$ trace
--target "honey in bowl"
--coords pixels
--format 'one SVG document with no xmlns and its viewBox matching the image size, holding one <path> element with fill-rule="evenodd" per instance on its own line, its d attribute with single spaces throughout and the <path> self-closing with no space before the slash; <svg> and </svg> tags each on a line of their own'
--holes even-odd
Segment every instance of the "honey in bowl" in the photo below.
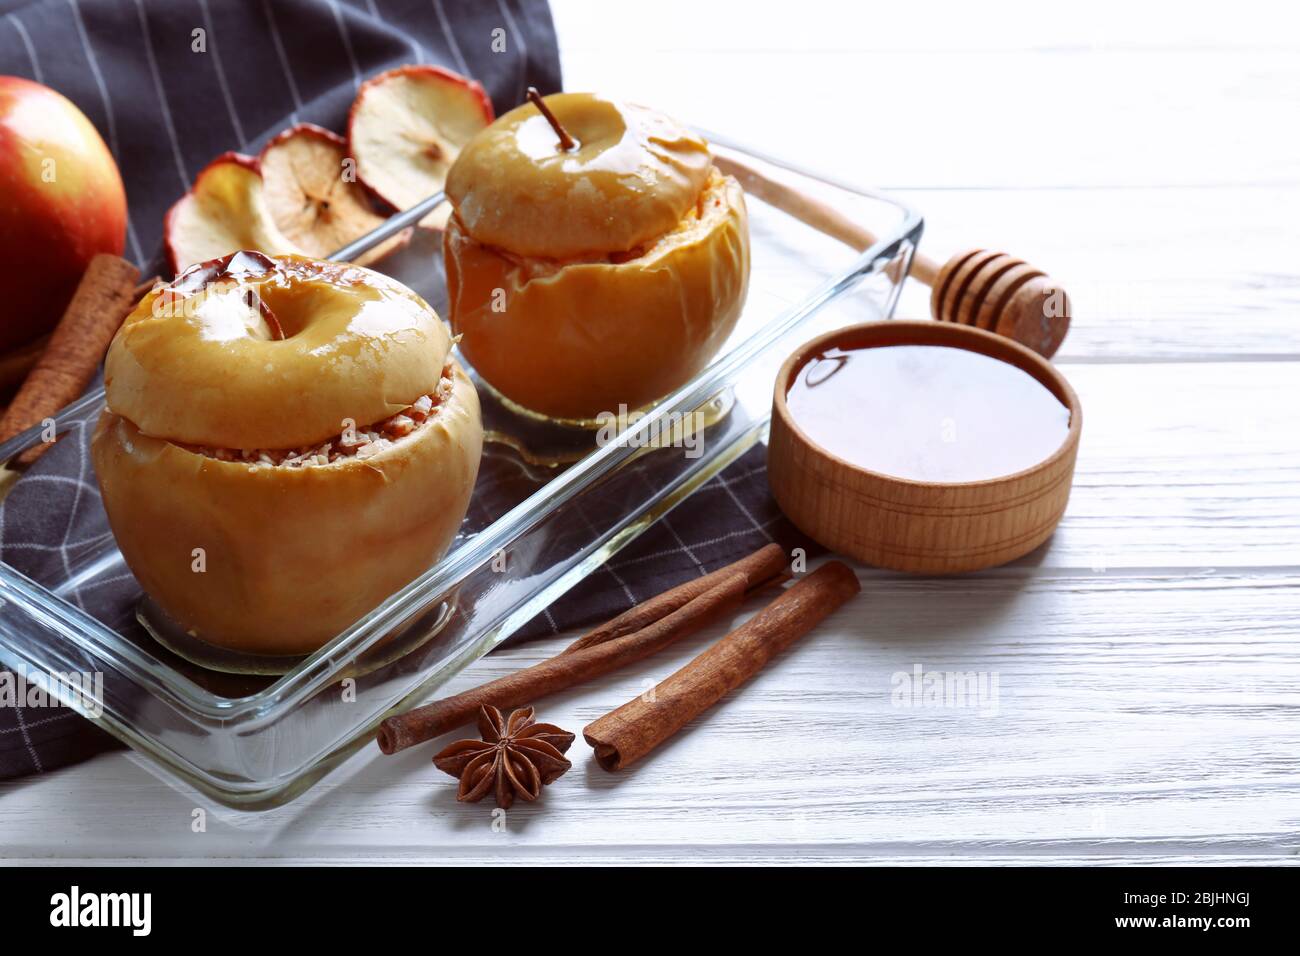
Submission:
<svg viewBox="0 0 1300 956">
<path fill-rule="evenodd" d="M 867 323 L 831 330 L 798 347 L 786 361 L 775 379 L 768 449 L 768 479 L 776 502 L 797 528 L 829 549 L 879 567 L 922 574 L 952 574 L 993 567 L 1026 555 L 1051 537 L 1067 506 L 1082 430 L 1082 408 L 1075 391 L 1057 368 L 1029 348 L 991 332 L 950 322 L 892 320 Z"/>
<path fill-rule="evenodd" d="M 885 475 L 920 482 L 973 482 L 1011 475 L 1041 463 L 1061 447 L 1069 432 L 1070 412 L 1055 395 L 1029 373 L 1011 364 L 968 349 L 939 345 L 899 344 L 860 348 L 829 347 L 812 357 L 791 382 L 786 398 L 790 415 L 811 441 L 850 464 Z"/>
</svg>

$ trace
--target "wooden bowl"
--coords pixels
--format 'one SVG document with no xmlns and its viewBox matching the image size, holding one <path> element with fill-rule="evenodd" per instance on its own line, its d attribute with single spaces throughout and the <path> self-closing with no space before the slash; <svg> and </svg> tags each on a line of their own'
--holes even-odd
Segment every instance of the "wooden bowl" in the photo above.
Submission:
<svg viewBox="0 0 1300 956">
<path fill-rule="evenodd" d="M 1064 377 L 1045 359 L 1024 346 L 988 331 L 949 323 L 892 320 L 852 326 L 832 331 L 805 343 L 784 363 L 776 379 L 768 456 L 768 480 L 779 506 L 798 528 L 829 549 L 879 567 L 925 574 L 959 573 L 1001 565 L 1033 550 L 1051 536 L 1067 505 L 1081 432 L 1082 412 L 1078 397 Z M 811 441 L 795 422 L 787 405 L 787 393 L 804 364 L 828 348 L 856 349 L 891 345 L 933 345 L 966 349 L 1015 365 L 1047 388 L 1071 413 L 1067 436 L 1058 450 L 1033 467 L 994 479 L 949 483 L 912 480 L 871 471 L 848 462 Z"/>
</svg>

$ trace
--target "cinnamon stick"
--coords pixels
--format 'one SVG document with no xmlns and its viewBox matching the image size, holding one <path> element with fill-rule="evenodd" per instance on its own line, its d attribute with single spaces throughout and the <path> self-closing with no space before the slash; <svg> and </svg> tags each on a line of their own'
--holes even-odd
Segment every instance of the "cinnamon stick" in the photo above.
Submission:
<svg viewBox="0 0 1300 956">
<path fill-rule="evenodd" d="M 635 662 L 690 634 L 718 616 L 738 607 L 745 596 L 746 574 L 733 572 L 667 615 L 634 632 L 576 651 L 567 651 L 542 662 L 444 700 L 437 701 L 381 722 L 376 741 L 384 754 L 391 754 L 441 735 L 473 720 L 483 705 L 505 710 L 516 708 Z"/>
<path fill-rule="evenodd" d="M 584 738 L 594 749 L 597 762 L 608 771 L 623 769 L 639 760 L 728 693 L 757 674 L 774 657 L 786 649 L 861 589 L 853 571 L 840 561 L 830 561 L 792 585 L 757 614 L 655 687 L 653 692 L 641 695 L 585 727 Z"/>
<path fill-rule="evenodd" d="M 772 543 L 738 561 L 711 573 L 686 582 L 641 603 L 582 636 L 564 650 L 564 654 L 590 647 L 641 629 L 677 609 L 708 590 L 733 573 L 740 573 L 746 576 L 746 591 L 751 591 L 781 573 L 786 563 L 785 554 L 779 545 Z"/>
<path fill-rule="evenodd" d="M 52 416 L 80 395 L 94 376 L 97 367 L 132 302 L 140 272 L 134 265 L 116 256 L 100 254 L 94 257 L 48 344 L 0 420 L 0 441 L 4 441 Z M 19 460 L 25 462 L 33 461 L 48 445 L 40 444 L 23 453 Z"/>
</svg>

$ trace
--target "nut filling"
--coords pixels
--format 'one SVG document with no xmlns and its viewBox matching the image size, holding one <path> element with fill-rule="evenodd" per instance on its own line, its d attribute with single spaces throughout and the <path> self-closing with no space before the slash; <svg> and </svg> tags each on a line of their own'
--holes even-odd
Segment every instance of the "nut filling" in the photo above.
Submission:
<svg viewBox="0 0 1300 956">
<path fill-rule="evenodd" d="M 451 394 L 453 385 L 451 365 L 443 368 L 436 390 L 423 396 L 401 412 L 369 425 L 342 430 L 339 435 L 320 443 L 293 449 L 233 449 L 175 443 L 187 451 L 225 462 L 242 462 L 250 465 L 292 468 L 327 465 L 350 458 L 363 459 L 376 455 L 391 447 L 395 442 L 412 434 L 434 417 L 439 407 Z"/>
</svg>

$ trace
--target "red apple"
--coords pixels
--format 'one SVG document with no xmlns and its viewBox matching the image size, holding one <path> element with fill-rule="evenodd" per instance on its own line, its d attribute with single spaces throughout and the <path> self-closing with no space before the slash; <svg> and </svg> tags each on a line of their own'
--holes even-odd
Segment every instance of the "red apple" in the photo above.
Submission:
<svg viewBox="0 0 1300 956">
<path fill-rule="evenodd" d="M 58 322 L 91 258 L 101 252 L 121 255 L 124 249 L 127 214 L 124 186 L 112 155 L 93 125 L 72 102 L 53 90 L 24 78 L 0 75 L 0 304 L 0 353 L 41 337 Z"/>
</svg>

